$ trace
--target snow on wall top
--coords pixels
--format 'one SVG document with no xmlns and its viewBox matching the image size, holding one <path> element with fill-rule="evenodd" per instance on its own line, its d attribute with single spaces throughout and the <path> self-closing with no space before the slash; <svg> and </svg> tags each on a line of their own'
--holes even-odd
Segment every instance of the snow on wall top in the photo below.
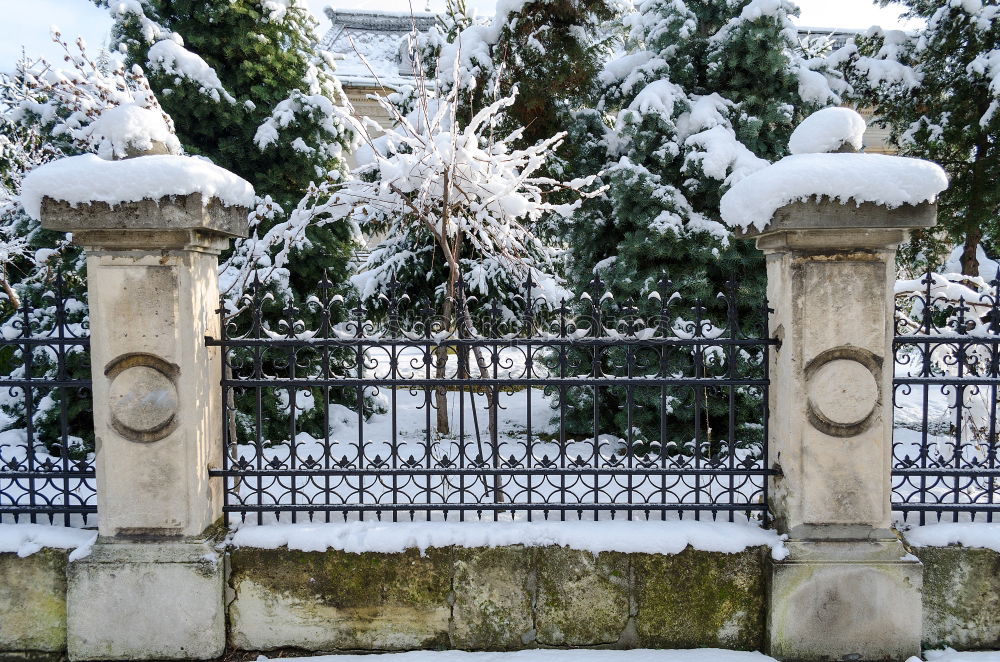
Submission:
<svg viewBox="0 0 1000 662">
<path fill-rule="evenodd" d="M 947 175 L 939 165 L 924 160 L 876 154 L 801 154 L 789 156 L 741 180 L 722 197 L 720 208 L 723 220 L 730 225 L 746 230 L 752 228 L 763 231 L 778 209 L 790 203 L 825 196 L 845 204 L 850 200 L 858 204 L 869 202 L 893 208 L 933 201 L 948 185 Z"/>
<path fill-rule="evenodd" d="M 835 151 L 845 144 L 851 146 L 856 152 L 863 148 L 863 139 L 867 126 L 862 116 L 852 109 L 840 107 L 831 107 L 817 111 L 804 120 L 791 135 L 788 146 L 791 154 L 824 153 Z"/>
<path fill-rule="evenodd" d="M 165 155 L 152 155 L 117 161 L 107 161 L 91 153 L 53 161 L 32 171 L 23 181 L 21 197 L 26 212 L 35 219 L 39 218 L 42 199 L 47 197 L 74 205 L 101 202 L 112 205 L 143 200 L 200 193 L 205 199 L 216 198 L 227 206 L 251 206 L 254 200 L 254 190 L 249 183 L 236 175 L 203 159 L 189 156 Z"/>
<path fill-rule="evenodd" d="M 955 545 L 969 547 L 990 549 L 1000 553 L 1000 523 L 970 522 L 958 522 L 956 523 L 944 523 L 915 527 L 905 532 L 906 541 L 917 547 L 932 547 Z"/>
<path fill-rule="evenodd" d="M 388 522 L 368 521 L 341 523 L 309 523 L 242 526 L 231 534 L 233 546 L 272 549 L 285 546 L 302 551 L 322 551 L 333 549 L 356 553 L 368 552 L 395 553 L 415 548 L 423 552 L 429 548 L 456 546 L 469 548 L 520 545 L 532 547 L 557 545 L 595 553 L 609 551 L 670 554 L 680 553 L 689 545 L 698 550 L 733 553 L 757 546 L 769 546 L 776 560 L 786 558 L 787 550 L 777 532 L 746 523 L 677 520 L 667 521 L 463 522 Z"/>
<path fill-rule="evenodd" d="M 97 537 L 97 532 L 92 530 L 28 523 L 19 523 L 15 524 L 0 524 L 0 553 L 15 553 L 20 557 L 27 557 L 45 548 L 66 549 L 73 550 L 68 559 L 72 561 L 88 556 Z"/>
<path fill-rule="evenodd" d="M 793 154 L 740 180 L 722 197 L 720 207 L 722 219 L 731 226 L 746 230 L 753 228 L 760 231 L 767 226 L 778 209 L 790 203 L 817 197 L 827 197 L 845 204 L 850 201 L 860 204 L 870 202 L 891 208 L 933 201 L 948 185 L 947 175 L 939 165 L 923 160 L 877 154 L 817 153 L 839 148 L 847 142 L 853 146 L 859 146 L 866 127 L 864 120 L 853 110 L 839 108 L 830 108 L 816 112 L 801 123 L 792 135 L 789 146 Z"/>
</svg>

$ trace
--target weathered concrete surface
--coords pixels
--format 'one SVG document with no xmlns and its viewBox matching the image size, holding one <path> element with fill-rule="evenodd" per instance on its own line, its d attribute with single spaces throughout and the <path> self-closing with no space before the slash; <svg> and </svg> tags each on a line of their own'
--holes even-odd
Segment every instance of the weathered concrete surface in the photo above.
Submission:
<svg viewBox="0 0 1000 662">
<path fill-rule="evenodd" d="M 318 553 L 278 550 L 235 549 L 230 553 L 229 602 L 230 631 L 229 640 L 232 647 L 247 650 L 268 650 L 290 647 L 316 651 L 346 649 L 373 650 L 402 650 L 447 647 L 450 611 L 451 550 L 431 550 L 423 557 L 415 549 L 399 554 L 353 554 L 336 551 Z"/>
<path fill-rule="evenodd" d="M 535 622 L 538 644 L 555 646 L 589 646 L 603 644 L 614 644 L 620 641 L 626 629 L 630 613 L 630 571 L 628 554 L 619 553 L 594 553 L 557 547 L 536 549 L 537 587 Z"/>
<path fill-rule="evenodd" d="M 68 651 L 71 660 L 122 660 L 211 659 L 220 656 L 225 650 L 224 563 L 209 542 L 99 542 L 89 557 L 68 565 L 67 621 Z"/>
<path fill-rule="evenodd" d="M 533 569 L 533 550 L 521 547 L 456 549 L 453 582 L 454 598 L 451 629 L 451 642 L 453 647 L 474 650 L 510 650 L 522 648 L 532 644 L 536 637 L 532 608 L 536 586 L 536 579 Z"/>
<path fill-rule="evenodd" d="M 769 319 L 769 334 L 782 342 L 770 352 L 768 450 L 776 475 L 771 478 L 770 503 L 778 530 L 789 536 L 790 557 L 773 567 L 770 582 L 767 650 L 779 659 L 830 660 L 853 654 L 864 660 L 900 660 L 920 652 L 921 563 L 904 559 L 908 554 L 891 529 L 892 380 L 895 253 L 910 229 L 935 225 L 936 205 L 926 204 L 889 209 L 878 205 L 815 199 L 781 208 L 764 230 L 752 233 L 767 262 L 767 300 L 775 312 Z"/>
<path fill-rule="evenodd" d="M 635 625 L 639 646 L 646 648 L 687 648 L 710 647 L 746 650 L 760 650 L 762 643 L 765 615 L 765 550 L 755 548 L 736 554 L 705 552 L 688 548 L 676 555 L 630 555 L 635 583 L 636 616 Z"/>
<path fill-rule="evenodd" d="M 795 660 L 812 659 L 840 660 L 852 655 L 867 661 L 883 660 L 893 662 L 920 654 L 921 606 L 920 599 L 922 568 L 918 561 L 911 560 L 903 546 L 896 540 L 868 542 L 789 542 L 790 556 L 782 562 L 773 562 L 770 581 L 768 624 L 768 653 L 779 659 Z"/>
<path fill-rule="evenodd" d="M 67 551 L 46 549 L 21 559 L 15 553 L 0 553 L 0 659 L 15 655 L 41 658 L 60 655 L 66 650 L 66 575 Z"/>
<path fill-rule="evenodd" d="M 765 567 L 763 548 L 732 555 L 688 550 L 676 555 L 594 553 L 557 547 L 529 548 L 515 546 L 490 549 L 443 548 L 392 554 L 236 549 L 231 551 L 228 599 L 230 647 L 245 650 L 303 649 L 308 650 L 393 650 L 455 648 L 471 650 L 515 650 L 539 646 L 698 647 L 760 648 L 764 633 Z"/>
<path fill-rule="evenodd" d="M 924 564 L 923 594 L 923 644 L 926 649 L 938 649 L 948 646 L 961 650 L 970 649 L 1000 649 L 1000 554 L 992 550 L 953 546 L 934 548 L 916 548 L 914 552 Z"/>
</svg>

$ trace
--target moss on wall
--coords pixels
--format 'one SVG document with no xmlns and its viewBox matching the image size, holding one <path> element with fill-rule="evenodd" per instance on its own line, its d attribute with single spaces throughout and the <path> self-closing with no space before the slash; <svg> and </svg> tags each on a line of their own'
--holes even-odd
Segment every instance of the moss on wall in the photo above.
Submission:
<svg viewBox="0 0 1000 662">
<path fill-rule="evenodd" d="M 311 650 L 348 649 L 377 650 L 402 650 L 420 648 L 442 648 L 448 646 L 449 602 L 452 563 L 450 550 L 431 550 L 424 556 L 414 549 L 398 554 L 361 553 L 355 554 L 333 550 L 319 553 L 290 550 L 236 549 L 230 555 L 231 572 L 229 582 L 234 598 L 230 605 L 230 646 L 255 650 L 295 647 Z"/>
<path fill-rule="evenodd" d="M 535 610 L 537 637 L 539 644 L 557 646 L 587 646 L 618 643 L 625 631 L 630 614 L 630 572 L 628 555 L 621 553 L 594 553 L 557 547 L 541 548 L 536 552 L 537 584 L 537 602 Z"/>
<path fill-rule="evenodd" d="M 533 550 L 518 546 L 514 547 L 454 549 L 453 603 L 451 630 L 452 647 L 474 650 L 510 650 L 522 648 L 533 643 L 535 636 L 532 608 L 534 600 Z"/>
<path fill-rule="evenodd" d="M 1000 553 L 990 550 L 953 546 L 933 548 L 918 548 L 914 551 L 924 564 L 923 587 L 923 643 L 925 648 L 939 648 L 948 646 L 959 649 L 995 649 L 1000 647 Z"/>
<path fill-rule="evenodd" d="M 64 550 L 45 549 L 22 559 L 12 553 L 0 553 L 0 653 L 19 652 L 26 659 L 44 659 L 51 654 L 59 654 L 66 650 L 66 566 L 68 553 Z"/>
<path fill-rule="evenodd" d="M 761 650 L 765 621 L 765 568 L 762 548 L 749 549 L 737 554 L 730 554 L 696 551 L 689 547 L 677 555 L 630 554 L 635 577 L 636 629 L 640 646 L 654 648 L 680 648 L 713 647 L 747 650 Z"/>
<path fill-rule="evenodd" d="M 701 647 L 760 648 L 764 624 L 764 562 L 761 548 L 734 555 L 687 550 L 677 555 L 594 553 L 557 547 L 533 548 L 516 547 L 432 549 L 423 556 L 413 550 L 400 554 L 360 554 L 240 549 L 231 553 L 233 600 L 230 605 L 231 643 L 236 648 L 265 650 L 276 648 L 390 650 L 449 647 L 473 650 L 509 650 L 545 646 L 661 647 L 666 648 Z"/>
</svg>

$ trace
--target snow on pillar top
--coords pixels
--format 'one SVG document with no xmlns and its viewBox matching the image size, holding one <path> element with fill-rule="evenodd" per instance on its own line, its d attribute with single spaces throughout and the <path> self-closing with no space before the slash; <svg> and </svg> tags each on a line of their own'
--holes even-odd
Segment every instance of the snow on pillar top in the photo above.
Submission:
<svg viewBox="0 0 1000 662">
<path fill-rule="evenodd" d="M 860 115 L 849 109 L 831 108 L 817 112 L 802 122 L 793 134 L 789 146 L 792 154 L 736 183 L 722 198 L 720 208 L 723 220 L 746 236 L 796 229 L 835 229 L 851 227 L 894 228 L 930 227 L 936 223 L 935 203 L 938 195 L 947 188 L 948 180 L 942 167 L 928 161 L 884 155 L 851 153 L 852 149 L 859 148 L 866 125 Z M 810 201 L 825 204 L 824 214 L 802 214 L 800 206 Z M 835 213 L 838 207 L 845 213 Z"/>
<path fill-rule="evenodd" d="M 254 201 L 254 189 L 245 180 L 205 159 L 180 155 L 180 145 L 159 112 L 132 104 L 125 104 L 105 111 L 89 126 L 91 142 L 99 153 L 69 157 L 46 164 L 32 171 L 23 181 L 22 200 L 26 212 L 48 229 L 78 233 L 87 232 L 92 240 L 98 231 L 105 231 L 101 243 L 110 244 L 118 239 L 107 231 L 128 235 L 120 240 L 142 243 L 141 234 L 151 239 L 150 232 L 176 231 L 177 237 L 193 231 L 203 236 L 231 237 L 247 235 L 247 214 Z"/>
</svg>

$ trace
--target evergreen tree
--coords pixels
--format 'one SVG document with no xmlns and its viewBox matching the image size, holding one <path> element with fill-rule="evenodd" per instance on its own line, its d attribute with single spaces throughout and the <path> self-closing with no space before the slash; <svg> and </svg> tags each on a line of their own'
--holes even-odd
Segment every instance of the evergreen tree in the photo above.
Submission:
<svg viewBox="0 0 1000 662">
<path fill-rule="evenodd" d="M 592 131 L 586 143 L 592 155 L 604 146 L 605 176 L 610 188 L 603 202 L 583 210 L 571 227 L 573 251 L 570 279 L 578 292 L 585 289 L 597 273 L 626 309 L 636 305 L 640 314 L 655 318 L 676 289 L 687 308 L 667 307 L 674 316 L 667 333 L 683 337 L 698 326 L 709 337 L 735 320 L 759 326 L 765 287 L 764 262 L 752 244 L 736 240 L 718 218 L 720 196 L 735 182 L 787 153 L 787 140 L 799 119 L 822 106 L 839 101 L 822 61 L 803 58 L 790 17 L 798 11 L 788 0 L 729 0 L 725 2 L 646 0 L 626 19 L 628 52 L 608 64 L 600 76 L 606 87 L 595 106 L 605 112 L 602 122 L 593 114 L 579 114 L 580 124 Z M 632 426 L 642 438 L 689 448 L 694 427 L 695 391 L 688 389 L 670 393 L 666 403 L 671 421 L 666 440 L 661 438 L 659 409 L 664 407 L 659 389 L 633 393 Z M 602 426 L 624 435 L 628 413 L 624 393 L 612 391 L 600 394 Z M 704 419 L 697 422 L 708 437 L 725 438 L 728 409 L 724 398 L 698 403 Z M 583 435 L 591 425 L 593 393 L 577 393 L 572 400 L 575 431 Z M 738 396 L 743 421 L 759 419 L 759 399 L 745 393 Z M 675 356 L 666 372 L 690 374 L 693 357 Z M 623 356 L 604 356 L 605 370 L 611 374 L 626 364 Z M 718 354 L 706 356 L 708 369 L 725 372 L 724 357 Z M 728 281 L 738 281 L 737 290 L 727 290 Z M 666 275 L 673 283 L 664 291 Z"/>
<path fill-rule="evenodd" d="M 891 140 L 903 155 L 926 159 L 942 164 L 950 178 L 950 186 L 939 198 L 937 230 L 916 232 L 900 255 L 903 263 L 924 263 L 936 268 L 951 245 L 960 244 L 962 273 L 979 276 L 978 250 L 981 244 L 994 254 L 1000 250 L 1000 188 L 995 184 L 1000 175 L 1000 5 L 996 0 L 902 0 L 908 10 L 905 17 L 922 19 L 925 27 L 909 33 L 875 28 L 830 56 L 833 63 L 843 68 L 853 89 L 851 94 L 860 104 L 875 107 L 875 122 L 889 128 Z"/>
<path fill-rule="evenodd" d="M 109 3 L 116 17 L 115 36 L 129 63 L 143 66 L 165 111 L 173 118 L 178 138 L 188 153 L 205 156 L 251 182 L 262 201 L 251 218 L 261 236 L 290 218 L 300 202 L 309 195 L 311 182 L 340 178 L 344 171 L 343 155 L 352 137 L 341 109 L 343 93 L 333 73 L 332 56 L 315 52 L 315 20 L 301 0 L 278 2 L 262 0 L 147 0 L 141 3 Z M 325 272 L 334 283 L 345 283 L 354 237 L 346 224 L 311 222 L 294 227 L 300 235 L 293 241 L 288 270 L 275 270 L 267 255 L 251 249 L 236 252 L 237 259 L 252 260 L 280 285 L 286 280 L 295 299 L 303 300 L 312 294 Z"/>
<path fill-rule="evenodd" d="M 331 222 L 319 193 L 322 182 L 340 182 L 346 173 L 343 157 L 353 138 L 340 84 L 335 77 L 332 55 L 315 51 L 315 20 L 302 0 L 150 0 L 129 4 L 95 0 L 110 7 L 116 16 L 115 37 L 128 62 L 148 69 L 151 86 L 174 121 L 178 137 L 187 152 L 204 156 L 253 183 L 259 200 L 250 216 L 251 238 L 236 242 L 232 251 L 224 255 L 220 285 L 229 298 L 230 313 L 248 305 L 263 306 L 264 325 L 274 332 L 291 334 L 320 324 L 319 311 L 308 302 L 320 292 L 321 283 L 333 283 L 333 295 L 349 292 L 350 259 L 358 238 L 356 225 Z M 277 389 L 264 393 L 262 424 L 264 440 L 278 441 L 288 437 L 292 394 Z M 297 394 L 296 429 L 321 437 L 325 426 L 327 397 L 321 388 Z M 237 415 L 235 437 L 244 442 L 255 437 L 255 419 Z M 286 356 L 264 357 L 264 371 L 280 375 Z M 352 406 L 358 401 L 353 393 L 330 393 L 332 401 Z M 254 396 L 248 393 L 237 397 L 237 410 L 252 411 Z M 347 355 L 330 357 L 335 369 L 351 359 Z"/>
</svg>

